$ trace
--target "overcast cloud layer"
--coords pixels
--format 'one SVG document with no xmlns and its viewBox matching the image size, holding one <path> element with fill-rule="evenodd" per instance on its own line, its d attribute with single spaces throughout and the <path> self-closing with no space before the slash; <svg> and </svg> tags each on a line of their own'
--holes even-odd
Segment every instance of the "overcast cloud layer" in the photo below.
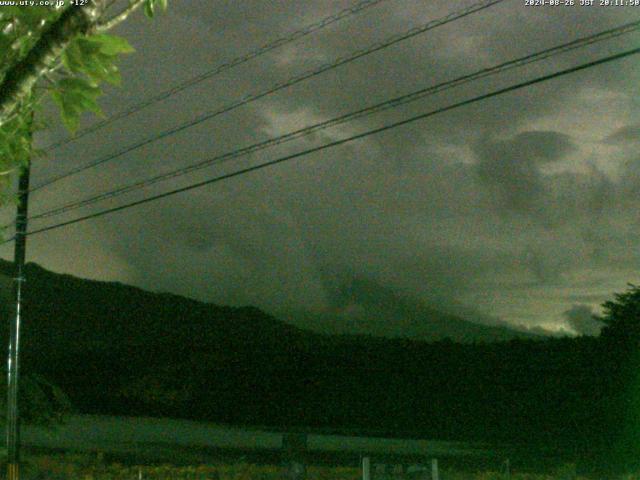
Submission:
<svg viewBox="0 0 640 480">
<path fill-rule="evenodd" d="M 98 279 L 114 280 L 224 304 L 253 304 L 274 312 L 305 310 L 346 315 L 368 302 L 366 293 L 343 294 L 355 278 L 444 310 L 474 315 L 482 321 L 585 333 L 598 332 L 590 317 L 600 303 L 638 279 L 640 224 L 636 202 L 640 193 L 640 70 L 635 56 L 463 108 L 291 162 L 92 221 L 29 238 L 29 259 L 53 270 Z M 32 196 L 32 213 L 54 206 L 345 113 L 370 104 L 620 24 L 640 15 L 638 7 L 526 7 L 523 1 L 509 1 L 434 30 L 205 123 Z M 104 111 L 111 113 L 350 4 L 345 1 L 229 1 L 197 2 L 174 0 L 168 15 L 150 21 L 139 15 L 120 29 L 138 51 L 122 63 L 124 86 L 103 98 Z M 377 7 L 185 91 L 118 124 L 54 152 L 48 159 L 34 162 L 34 182 L 83 163 L 320 64 L 470 3 L 416 0 L 388 0 Z M 639 34 L 632 34 L 435 96 L 406 107 L 336 128 L 297 142 L 168 182 L 126 197 L 134 199 L 296 151 L 638 45 Z M 44 145 L 65 134 L 56 128 L 41 133 L 37 140 Z M 5 245 L 0 252 L 7 258 L 12 249 Z"/>
</svg>

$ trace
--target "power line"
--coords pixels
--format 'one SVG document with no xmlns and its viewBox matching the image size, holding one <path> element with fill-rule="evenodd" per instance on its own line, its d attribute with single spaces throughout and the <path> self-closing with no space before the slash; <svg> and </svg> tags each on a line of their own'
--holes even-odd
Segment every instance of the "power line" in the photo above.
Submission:
<svg viewBox="0 0 640 480">
<path fill-rule="evenodd" d="M 276 137 L 219 155 L 182 168 L 167 172 L 80 200 L 72 202 L 32 216 L 29 220 L 34 220 L 56 216 L 104 200 L 113 198 L 173 178 L 191 173 L 198 170 L 280 144 L 350 121 L 394 108 L 461 85 L 555 56 L 570 51 L 636 31 L 640 28 L 640 20 L 638 20 L 557 46 L 537 52 L 465 75 L 458 78 L 412 92 L 377 104 Z"/>
<path fill-rule="evenodd" d="M 213 68 L 146 99 L 95 124 L 81 130 L 75 135 L 53 143 L 44 148 L 46 152 L 73 142 L 110 124 L 117 120 L 123 119 L 145 108 L 168 98 L 190 87 L 240 65 L 327 27 L 339 21 L 388 0 L 362 0 L 354 5 L 344 9 L 317 22 L 308 25 L 285 36 L 265 44 L 257 49 L 232 59 Z"/>
<path fill-rule="evenodd" d="M 212 178 L 183 187 L 115 207 L 103 210 L 70 220 L 38 229 L 28 232 L 27 236 L 38 234 L 127 209 L 211 184 L 242 175 L 317 152 L 380 133 L 464 106 L 563 76 L 572 73 L 617 60 L 640 53 L 640 48 L 636 48 L 560 71 L 523 82 L 443 107 L 377 128 L 326 144 L 288 155 L 264 163 Z M 9 243 L 13 238 L 2 243 Z"/>
<path fill-rule="evenodd" d="M 374 44 L 331 62 L 288 79 L 258 93 L 248 95 L 242 99 L 214 111 L 203 114 L 193 119 L 171 128 L 85 165 L 72 169 L 65 173 L 47 180 L 40 184 L 32 187 L 31 192 L 35 191 L 136 150 L 142 147 L 175 134 L 189 128 L 245 105 L 328 71 L 389 47 L 435 28 L 452 22 L 481 10 L 488 8 L 506 0 L 482 0 L 469 6 L 451 13 L 441 18 L 411 29 L 401 34 L 393 36 L 383 41 Z"/>
</svg>

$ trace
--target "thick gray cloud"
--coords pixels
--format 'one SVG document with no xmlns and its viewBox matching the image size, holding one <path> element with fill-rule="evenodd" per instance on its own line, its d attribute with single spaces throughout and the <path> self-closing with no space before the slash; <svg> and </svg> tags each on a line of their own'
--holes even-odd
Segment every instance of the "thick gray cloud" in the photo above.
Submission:
<svg viewBox="0 0 640 480">
<path fill-rule="evenodd" d="M 570 139 L 567 135 L 552 131 L 530 131 L 520 133 L 513 138 L 506 140 L 492 141 L 488 139 L 482 139 L 477 148 L 477 154 L 479 158 L 477 165 L 479 175 L 482 180 L 495 189 L 500 198 L 501 206 L 508 210 L 527 212 L 540 210 L 544 207 L 543 198 L 548 187 L 540 168 L 546 164 L 558 161 L 574 149 Z"/>
<path fill-rule="evenodd" d="M 362 279 L 372 282 L 378 295 L 393 291 L 393 297 L 495 323 L 503 322 L 546 330 L 579 331 L 565 313 L 578 301 L 593 309 L 638 276 L 640 250 L 633 248 L 640 231 L 635 205 L 640 189 L 640 165 L 636 150 L 640 69 L 632 59 L 605 65 L 469 106 L 285 164 L 30 239 L 30 259 L 52 269 L 95 278 L 124 281 L 155 290 L 167 290 L 219 303 L 252 304 L 278 312 L 309 310 L 320 314 L 334 311 L 345 286 Z M 521 3 L 506 2 L 352 63 L 173 136 L 33 196 L 33 212 L 210 157 L 398 95 L 626 22 L 624 8 L 527 8 Z M 101 156 L 304 71 L 467 4 L 413 0 L 388 0 L 379 6 L 193 87 L 101 131 L 55 151 L 47 161 L 34 163 L 34 181 Z M 169 14 L 150 21 L 139 15 L 120 28 L 138 50 L 123 62 L 124 88 L 110 92 L 101 103 L 110 114 L 353 2 L 308 0 L 299 2 L 246 0 L 242 2 L 176 2 Z M 569 53 L 342 126 L 126 196 L 134 199 L 311 147 L 627 48 L 637 33 Z M 56 128 L 38 134 L 42 145 L 65 133 Z"/>
<path fill-rule="evenodd" d="M 594 318 L 594 313 L 590 307 L 586 305 L 574 305 L 568 310 L 564 312 L 564 314 L 571 328 L 575 330 L 579 334 L 584 335 L 597 336 L 603 326 L 603 324 Z"/>
<path fill-rule="evenodd" d="M 606 137 L 604 140 L 605 143 L 616 144 L 631 142 L 636 142 L 640 141 L 640 125 L 631 125 L 622 127 Z"/>
</svg>

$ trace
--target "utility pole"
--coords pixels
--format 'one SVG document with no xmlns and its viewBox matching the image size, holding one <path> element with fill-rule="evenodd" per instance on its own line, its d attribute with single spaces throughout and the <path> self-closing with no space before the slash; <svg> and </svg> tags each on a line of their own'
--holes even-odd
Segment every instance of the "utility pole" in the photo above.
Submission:
<svg viewBox="0 0 640 480">
<path fill-rule="evenodd" d="M 14 276 L 13 280 L 14 308 L 10 319 L 8 356 L 7 365 L 7 393 L 6 434 L 8 455 L 7 470 L 7 480 L 19 480 L 19 448 L 20 444 L 19 439 L 18 385 L 19 379 L 19 352 L 20 326 L 22 314 L 22 307 L 23 285 L 25 281 L 24 266 L 25 262 L 30 167 L 30 163 L 21 169 L 18 190 L 18 202 L 16 218 L 16 228 L 14 248 Z"/>
</svg>

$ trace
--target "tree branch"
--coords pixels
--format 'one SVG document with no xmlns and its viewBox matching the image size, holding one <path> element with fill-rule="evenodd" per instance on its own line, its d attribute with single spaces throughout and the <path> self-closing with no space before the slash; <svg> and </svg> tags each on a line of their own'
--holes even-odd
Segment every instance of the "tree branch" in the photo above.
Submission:
<svg viewBox="0 0 640 480">
<path fill-rule="evenodd" d="M 4 176 L 9 175 L 16 171 L 18 168 L 17 166 L 5 171 L 0 171 L 0 176 Z"/>
<path fill-rule="evenodd" d="M 0 85 L 0 125 L 4 124 L 12 115 L 18 111 L 23 100 L 29 96 L 35 84 L 44 74 L 48 70 L 54 67 L 60 56 L 69 43 L 78 35 L 89 33 L 96 24 L 102 10 L 104 0 L 95 0 L 84 6 L 70 7 L 53 23 L 44 32 L 40 38 L 24 58 L 9 69 Z"/>
<path fill-rule="evenodd" d="M 120 23 L 124 21 L 136 10 L 144 4 L 144 0 L 129 0 L 129 5 L 119 13 L 115 15 L 109 19 L 103 22 L 99 22 L 96 26 L 96 32 L 101 33 L 107 31 L 111 29 Z"/>
</svg>

